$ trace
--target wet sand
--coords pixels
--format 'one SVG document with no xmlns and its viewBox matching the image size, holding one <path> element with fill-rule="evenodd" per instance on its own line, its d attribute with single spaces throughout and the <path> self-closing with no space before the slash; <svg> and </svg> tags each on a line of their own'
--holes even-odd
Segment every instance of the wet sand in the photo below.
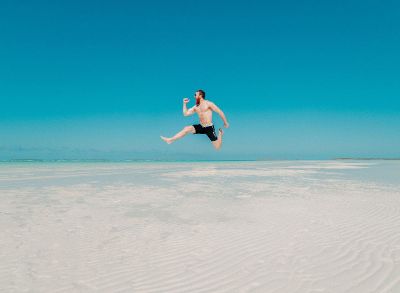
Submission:
<svg viewBox="0 0 400 293">
<path fill-rule="evenodd" d="M 287 161 L 279 162 L 92 163 L 0 163 L 0 291 L 5 292 L 282 292 L 400 292 L 400 162 L 365 161 Z"/>
</svg>

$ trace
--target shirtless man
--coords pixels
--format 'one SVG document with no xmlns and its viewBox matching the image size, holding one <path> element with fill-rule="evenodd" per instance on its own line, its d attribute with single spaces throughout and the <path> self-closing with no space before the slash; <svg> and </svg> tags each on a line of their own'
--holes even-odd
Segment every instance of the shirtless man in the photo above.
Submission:
<svg viewBox="0 0 400 293">
<path fill-rule="evenodd" d="M 227 128 L 230 126 L 223 112 L 213 103 L 211 101 L 205 100 L 205 93 L 203 90 L 199 90 L 194 94 L 196 101 L 196 105 L 188 110 L 187 108 L 188 98 L 183 99 L 183 116 L 189 116 L 197 113 L 199 117 L 200 124 L 192 125 L 185 127 L 173 137 L 169 138 L 162 136 L 161 137 L 166 143 L 170 144 L 175 141 L 183 137 L 189 133 L 196 134 L 205 134 L 208 136 L 216 150 L 221 149 L 222 141 L 223 131 L 220 127 L 218 137 L 216 136 L 214 126 L 212 122 L 212 113 L 213 111 L 219 114 L 224 123 L 224 127 Z"/>
</svg>

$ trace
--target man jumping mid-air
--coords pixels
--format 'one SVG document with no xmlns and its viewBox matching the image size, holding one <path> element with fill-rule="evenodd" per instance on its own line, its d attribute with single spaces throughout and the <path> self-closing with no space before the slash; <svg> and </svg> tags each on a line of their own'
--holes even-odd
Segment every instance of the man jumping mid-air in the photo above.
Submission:
<svg viewBox="0 0 400 293">
<path fill-rule="evenodd" d="M 212 102 L 205 99 L 205 93 L 202 89 L 195 92 L 196 105 L 188 110 L 187 108 L 188 98 L 183 98 L 183 115 L 188 116 L 192 115 L 196 112 L 199 116 L 200 124 L 192 125 L 184 127 L 182 130 L 175 135 L 173 137 L 169 138 L 162 136 L 161 137 L 166 143 L 170 144 L 175 141 L 183 137 L 188 133 L 197 134 L 206 134 L 209 138 L 216 150 L 220 149 L 222 142 L 223 131 L 220 127 L 218 137 L 216 136 L 214 126 L 212 122 L 212 113 L 213 111 L 219 114 L 224 123 L 224 127 L 227 128 L 230 126 L 223 112 Z"/>
</svg>

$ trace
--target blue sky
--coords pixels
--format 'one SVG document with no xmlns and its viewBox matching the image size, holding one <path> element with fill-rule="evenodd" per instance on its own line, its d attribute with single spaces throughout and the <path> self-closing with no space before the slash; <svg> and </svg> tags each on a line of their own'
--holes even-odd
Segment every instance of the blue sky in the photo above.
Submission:
<svg viewBox="0 0 400 293">
<path fill-rule="evenodd" d="M 60 158 L 241 159 L 264 158 L 268 159 L 354 157 L 400 157 L 400 4 L 396 1 L 278 1 L 113 1 L 14 1 L 0 2 L 0 159 L 21 158 Z M 216 153 L 205 136 L 189 136 L 171 145 L 166 145 L 159 139 L 159 135 L 171 136 L 183 127 L 197 122 L 196 117 L 182 117 L 181 110 L 182 97 L 188 96 L 193 103 L 193 92 L 199 88 L 205 89 L 208 97 L 224 111 L 231 125 L 226 131 L 222 150 Z M 215 115 L 214 122 L 218 128 L 223 122 Z"/>
</svg>

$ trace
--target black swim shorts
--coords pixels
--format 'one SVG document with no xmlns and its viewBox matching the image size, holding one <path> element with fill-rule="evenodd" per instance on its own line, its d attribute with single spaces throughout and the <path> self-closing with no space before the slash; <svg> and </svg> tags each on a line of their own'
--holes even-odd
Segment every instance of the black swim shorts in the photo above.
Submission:
<svg viewBox="0 0 400 293">
<path fill-rule="evenodd" d="M 217 140 L 217 137 L 215 133 L 214 125 L 203 127 L 201 124 L 197 124 L 192 126 L 195 128 L 195 133 L 193 134 L 206 134 L 212 142 Z"/>
</svg>

